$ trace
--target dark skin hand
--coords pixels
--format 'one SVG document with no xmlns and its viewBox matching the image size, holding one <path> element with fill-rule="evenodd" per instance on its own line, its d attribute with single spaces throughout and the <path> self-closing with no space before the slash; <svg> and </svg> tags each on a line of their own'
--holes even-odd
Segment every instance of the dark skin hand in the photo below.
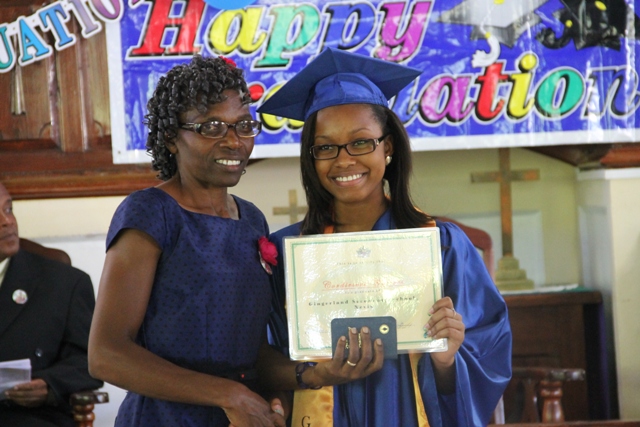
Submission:
<svg viewBox="0 0 640 427">
<path fill-rule="evenodd" d="M 303 382 L 311 387 L 337 385 L 365 377 L 381 369 L 384 361 L 384 351 L 382 341 L 378 338 L 372 344 L 369 328 L 363 327 L 360 332 L 360 339 L 357 328 L 351 328 L 349 332 L 349 350 L 346 349 L 347 337 L 343 336 L 339 339 L 333 358 L 329 361 L 320 362 L 315 366 L 304 371 L 302 375 Z M 265 343 L 261 348 L 258 360 L 259 369 L 262 382 L 275 390 L 294 390 L 299 388 L 296 379 L 295 368 L 301 362 L 291 360 Z M 290 393 L 276 392 L 271 393 L 269 401 L 273 412 L 281 415 L 286 419 L 290 416 L 293 402 L 290 401 Z"/>
<path fill-rule="evenodd" d="M 229 427 L 262 425 L 264 415 L 262 413 L 258 416 L 252 415 L 261 412 L 261 405 L 255 405 L 252 400 L 246 400 L 246 402 L 242 402 L 239 409 L 224 409 L 228 419 L 235 420 L 229 424 Z M 271 403 L 270 401 L 272 413 L 266 417 L 277 427 L 284 427 L 285 425 L 283 414 L 282 406 L 278 399 L 274 399 Z M 277 412 L 279 408 L 282 412 Z"/>
<path fill-rule="evenodd" d="M 274 414 L 273 418 L 274 426 L 280 427 L 285 425 L 282 424 L 282 420 L 287 418 L 290 414 L 290 410 L 286 412 L 283 406 L 283 402 L 287 402 L 286 398 L 281 399 L 274 397 L 269 402 L 272 410 Z M 236 425 L 230 422 L 229 427 L 236 427 Z M 230 418 L 230 413 L 227 411 L 224 412 L 227 413 L 227 417 Z M 251 421 L 250 419 L 247 421 Z"/>
<path fill-rule="evenodd" d="M 363 378 L 381 369 L 384 361 L 384 351 L 382 342 L 378 339 L 371 343 L 370 329 L 364 326 L 361 330 L 361 348 L 358 344 L 358 331 L 354 328 L 349 331 L 349 336 L 340 338 L 332 359 L 320 362 L 315 366 L 304 371 L 302 375 L 302 381 L 310 387 L 336 385 Z M 431 317 L 425 327 L 430 336 L 437 339 L 448 338 L 448 351 L 429 354 L 434 371 L 437 390 L 442 394 L 451 394 L 455 392 L 456 376 L 455 356 L 464 340 L 465 328 L 461 315 L 454 310 L 453 302 L 450 297 L 444 297 L 436 302 L 429 311 Z M 275 389 L 286 390 L 294 390 L 299 388 L 295 379 L 295 366 L 301 361 L 291 361 L 279 352 L 267 345 L 263 345 L 258 359 L 263 380 Z M 286 396 L 281 401 L 285 403 L 285 419 L 290 415 L 289 401 Z M 280 407 L 275 407 L 272 400 L 272 410 L 277 411 Z M 345 349 L 348 338 L 350 349 Z M 351 366 L 347 361 L 356 364 Z"/>
<path fill-rule="evenodd" d="M 435 352 L 430 354 L 432 364 L 434 368 L 437 390 L 443 394 L 452 394 L 455 390 L 455 356 L 464 340 L 465 334 L 465 326 L 461 315 L 454 310 L 453 302 L 450 297 L 444 297 L 436 302 L 433 306 L 430 311 L 431 316 L 426 326 L 429 336 L 435 339 L 448 338 L 448 350 L 445 352 Z"/>
<path fill-rule="evenodd" d="M 332 359 L 320 362 L 316 365 L 305 370 L 302 374 L 302 381 L 310 387 L 336 385 L 363 378 L 381 369 L 384 361 L 384 351 L 382 341 L 378 339 L 372 342 L 369 329 L 365 327 L 361 329 L 361 349 L 358 343 L 358 331 L 354 327 L 349 333 L 349 350 L 346 349 L 347 337 L 340 337 Z M 296 379 L 295 368 L 301 362 L 291 360 L 265 343 L 262 347 L 259 355 L 258 362 L 261 380 L 265 386 L 275 390 L 294 390 L 299 389 Z M 279 396 L 285 404 L 285 416 L 289 408 L 287 399 Z M 356 365 L 349 365 L 347 361 Z"/>
<path fill-rule="evenodd" d="M 365 377 L 382 368 L 384 360 L 382 342 L 378 339 L 372 345 L 369 330 L 366 326 L 361 329 L 362 348 L 358 348 L 358 334 L 355 327 L 349 332 L 349 350 L 345 350 L 346 338 L 341 336 L 332 361 L 321 362 L 311 370 L 309 375 L 303 374 L 303 379 L 309 385 L 333 385 L 340 384 Z M 444 352 L 436 352 L 429 354 L 434 368 L 437 390 L 443 394 L 452 394 L 455 390 L 455 356 L 464 340 L 465 332 L 465 326 L 459 313 L 455 312 L 453 302 L 450 297 L 444 297 L 436 302 L 430 310 L 430 319 L 426 326 L 430 337 L 437 339 L 448 338 L 448 350 Z M 350 366 L 346 361 L 354 362 L 357 366 Z M 348 358 L 344 359 L 345 351 L 348 351 Z"/>
<path fill-rule="evenodd" d="M 48 394 L 48 385 L 43 379 L 35 379 L 29 382 L 17 385 L 9 390 L 5 391 L 5 396 L 18 405 L 26 407 L 37 407 L 43 405 L 46 401 Z"/>
<path fill-rule="evenodd" d="M 314 383 L 313 378 L 317 378 L 322 381 L 314 381 L 324 385 L 334 385 L 341 384 L 365 377 L 381 369 L 384 361 L 383 348 L 382 340 L 378 339 L 372 343 L 370 332 L 368 327 L 363 327 L 360 332 L 361 340 L 361 348 L 359 347 L 358 330 L 352 327 L 349 332 L 349 349 L 346 348 L 347 337 L 340 337 L 334 356 L 330 361 L 320 363 L 313 368 L 312 384 Z M 355 363 L 355 367 L 346 362 L 348 362 Z"/>
<path fill-rule="evenodd" d="M 274 392 L 280 397 L 272 397 L 271 399 L 267 399 L 270 403 L 272 411 L 283 416 L 285 420 L 288 418 L 291 413 L 291 402 L 289 402 L 288 395 L 284 392 Z"/>
</svg>

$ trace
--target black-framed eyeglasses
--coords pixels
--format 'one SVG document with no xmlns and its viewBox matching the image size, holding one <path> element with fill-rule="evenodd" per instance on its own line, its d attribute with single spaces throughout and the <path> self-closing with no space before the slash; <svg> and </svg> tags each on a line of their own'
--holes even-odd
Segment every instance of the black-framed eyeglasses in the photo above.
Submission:
<svg viewBox="0 0 640 427">
<path fill-rule="evenodd" d="M 204 137 L 216 139 L 224 137 L 230 128 L 234 128 L 238 137 L 253 137 L 261 133 L 262 123 L 255 120 L 241 120 L 235 123 L 227 123 L 222 121 L 212 120 L 202 123 L 180 123 L 180 128 L 197 133 Z"/>
<path fill-rule="evenodd" d="M 338 157 L 341 149 L 345 149 L 350 156 L 358 156 L 368 154 L 375 151 L 376 147 L 389 135 L 388 133 L 376 139 L 360 139 L 342 145 L 330 144 L 315 145 L 310 148 L 310 152 L 315 159 L 320 160 L 330 160 Z"/>
</svg>

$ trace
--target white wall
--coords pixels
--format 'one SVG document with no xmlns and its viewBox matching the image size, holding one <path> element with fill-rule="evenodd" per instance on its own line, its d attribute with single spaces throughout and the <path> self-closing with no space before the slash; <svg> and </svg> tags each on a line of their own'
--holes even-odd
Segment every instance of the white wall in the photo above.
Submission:
<svg viewBox="0 0 640 427">
<path fill-rule="evenodd" d="M 528 277 L 536 277 L 536 285 L 574 284 L 580 282 L 580 260 L 575 191 L 576 181 L 574 167 L 556 160 L 524 149 L 511 149 L 511 170 L 538 169 L 540 173 L 539 181 L 517 182 L 512 183 L 512 207 L 514 215 L 514 252 L 520 263 L 527 271 Z M 412 182 L 412 192 L 415 201 L 421 209 L 433 215 L 440 215 L 463 219 L 463 223 L 468 218 L 481 218 L 490 226 L 486 229 L 492 236 L 496 262 L 502 255 L 499 216 L 500 197 L 498 183 L 472 183 L 470 177 L 471 172 L 497 171 L 499 163 L 497 149 L 414 153 L 414 178 Z M 520 220 L 532 215 L 539 215 L 541 230 L 532 218 L 519 225 Z M 541 239 L 542 259 L 536 246 Z M 539 238 L 531 240 L 531 236 L 537 233 Z"/>
<path fill-rule="evenodd" d="M 640 274 L 640 168 L 587 172 L 579 174 L 578 199 L 581 215 L 583 257 L 585 282 L 602 292 L 604 297 L 608 328 L 613 334 L 613 345 L 615 349 L 615 362 L 611 364 L 617 372 L 617 387 L 621 419 L 640 419 L 640 408 L 637 403 L 640 399 L 640 330 L 640 287 L 637 282 Z"/>
</svg>

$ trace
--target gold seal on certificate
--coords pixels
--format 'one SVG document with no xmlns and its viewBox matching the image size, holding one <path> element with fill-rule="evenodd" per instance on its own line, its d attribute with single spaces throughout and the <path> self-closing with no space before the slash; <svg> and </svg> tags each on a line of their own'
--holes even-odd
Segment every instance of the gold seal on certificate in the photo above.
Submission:
<svg viewBox="0 0 640 427">
<path fill-rule="evenodd" d="M 289 237 L 284 238 L 284 250 L 288 322 L 290 342 L 290 357 L 295 360 L 326 358 L 332 358 L 331 321 L 335 318 L 392 316 L 396 319 L 397 331 L 398 353 L 444 351 L 448 348 L 446 339 L 433 339 L 427 336 L 424 327 L 429 319 L 428 311 L 436 301 L 442 297 L 442 267 L 439 228 L 427 228 Z"/>
</svg>

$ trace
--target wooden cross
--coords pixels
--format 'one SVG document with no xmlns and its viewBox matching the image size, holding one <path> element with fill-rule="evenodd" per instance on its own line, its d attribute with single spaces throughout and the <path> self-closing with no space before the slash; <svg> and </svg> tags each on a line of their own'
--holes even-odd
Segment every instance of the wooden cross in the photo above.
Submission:
<svg viewBox="0 0 640 427">
<path fill-rule="evenodd" d="M 289 207 L 273 207 L 273 215 L 289 215 L 290 223 L 291 224 L 298 222 L 298 215 L 305 215 L 308 209 L 306 206 L 297 206 L 297 194 L 295 189 L 291 189 L 289 192 Z"/>
<path fill-rule="evenodd" d="M 539 179 L 539 170 L 518 170 L 514 171 L 510 170 L 510 148 L 499 148 L 499 162 L 500 170 L 496 172 L 478 172 L 470 174 L 472 183 L 493 182 L 500 182 L 500 196 L 501 202 L 500 206 L 501 218 L 502 240 L 502 248 L 503 256 L 513 256 L 513 235 L 512 212 L 511 181 L 531 181 Z"/>
</svg>

